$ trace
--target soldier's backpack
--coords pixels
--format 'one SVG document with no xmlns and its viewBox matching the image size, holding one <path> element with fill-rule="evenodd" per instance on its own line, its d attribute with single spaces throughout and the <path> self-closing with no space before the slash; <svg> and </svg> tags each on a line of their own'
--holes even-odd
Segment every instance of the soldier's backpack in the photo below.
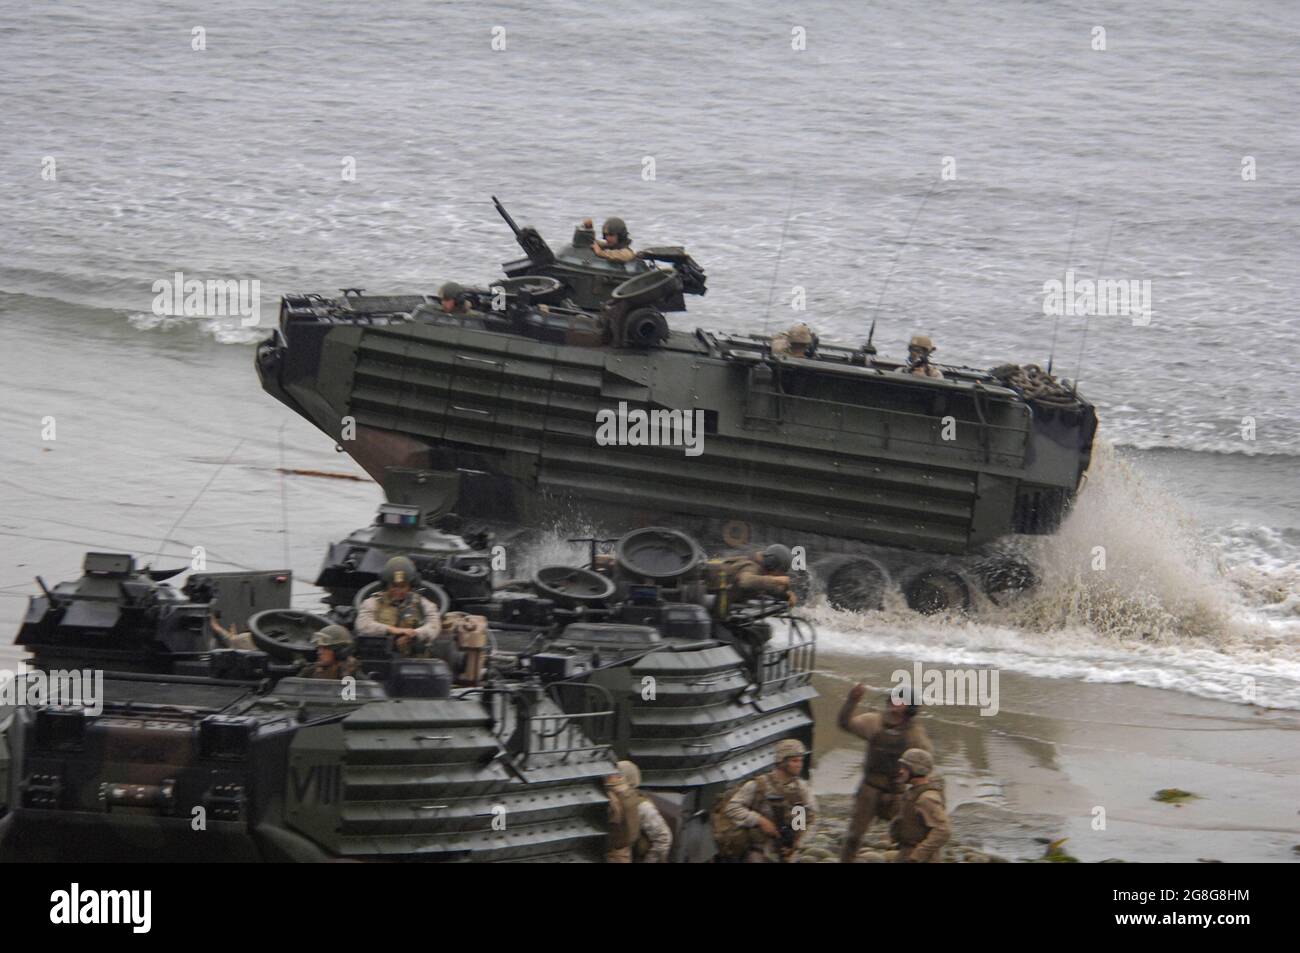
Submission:
<svg viewBox="0 0 1300 953">
<path fill-rule="evenodd" d="M 741 827 L 726 814 L 726 807 L 746 782 L 742 782 L 725 791 L 712 808 L 711 815 L 711 825 L 714 841 L 720 858 L 725 861 L 734 861 L 743 859 L 755 842 L 753 829 Z M 766 773 L 753 778 L 758 787 L 757 794 L 757 802 L 762 803 L 768 796 L 768 786 Z"/>
</svg>

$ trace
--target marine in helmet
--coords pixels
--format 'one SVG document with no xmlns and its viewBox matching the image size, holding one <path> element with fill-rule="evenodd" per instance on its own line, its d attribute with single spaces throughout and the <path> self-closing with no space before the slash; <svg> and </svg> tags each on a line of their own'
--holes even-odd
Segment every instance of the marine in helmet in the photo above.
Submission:
<svg viewBox="0 0 1300 953">
<path fill-rule="evenodd" d="M 773 336 L 771 343 L 771 352 L 773 356 L 780 357 L 811 358 L 815 350 L 816 336 L 810 327 L 804 323 L 798 323 L 793 325 L 788 329 Z"/>
<path fill-rule="evenodd" d="M 937 863 L 941 861 L 941 850 L 951 835 L 951 826 L 946 810 L 942 779 L 933 777 L 933 758 L 930 752 L 920 748 L 906 750 L 899 760 L 898 784 L 906 788 L 901 797 L 897 816 L 891 824 L 890 831 L 899 848 L 895 860 L 902 863 Z"/>
<path fill-rule="evenodd" d="M 908 353 L 908 369 L 907 373 L 935 379 L 943 379 L 944 375 L 938 368 L 930 364 L 929 360 L 930 356 L 936 349 L 929 336 L 925 335 L 914 335 L 909 342 Z"/>
<path fill-rule="evenodd" d="M 609 815 L 610 830 L 606 859 L 607 863 L 666 863 L 672 844 L 672 832 L 652 800 L 638 791 L 642 774 L 637 765 L 630 761 L 618 761 L 618 773 L 607 776 L 605 780 L 606 795 L 609 800 Z"/>
<path fill-rule="evenodd" d="M 441 625 L 438 606 L 412 589 L 419 581 L 414 565 L 407 557 L 397 556 L 388 560 L 381 574 L 382 591 L 365 600 L 358 611 L 355 628 L 358 633 L 364 635 L 391 635 L 397 651 L 404 656 L 426 656 L 441 632 Z"/>
<path fill-rule="evenodd" d="M 889 820 L 895 815 L 901 788 L 898 782 L 900 757 L 910 749 L 934 751 L 925 729 L 917 720 L 918 708 L 905 696 L 888 695 L 884 709 L 855 715 L 854 711 L 866 692 L 865 686 L 859 682 L 851 688 L 837 718 L 839 728 L 867 741 L 867 748 L 863 779 L 856 792 L 854 809 L 841 851 L 841 863 L 854 861 L 862 840 L 874 819 Z"/>
<path fill-rule="evenodd" d="M 448 281 L 441 286 L 438 293 L 441 310 L 446 313 L 469 313 L 471 309 L 468 302 L 464 297 L 465 291 L 464 287 L 454 281 Z"/>
<path fill-rule="evenodd" d="M 606 220 L 602 227 L 603 241 L 593 241 L 591 247 L 596 255 L 607 260 L 618 262 L 629 262 L 635 260 L 637 256 L 631 247 L 627 226 L 621 218 L 611 217 Z M 586 228 L 592 228 L 592 219 L 585 219 L 582 225 Z"/>
<path fill-rule="evenodd" d="M 750 833 L 749 846 L 743 857 L 744 862 L 792 862 L 802 840 L 815 823 L 816 801 L 809 785 L 802 777 L 807 749 L 798 739 L 784 739 L 776 745 L 773 770 L 746 782 L 731 796 L 723 811 L 732 825 Z"/>
<path fill-rule="evenodd" d="M 762 594 L 787 599 L 792 607 L 797 599 L 790 589 L 790 569 L 793 555 L 788 547 L 774 543 L 761 551 L 710 560 L 706 570 L 709 590 L 730 598 L 719 600 L 719 609 L 725 609 L 725 601 L 743 600 Z"/>
<path fill-rule="evenodd" d="M 315 660 L 307 663 L 299 670 L 298 677 L 340 680 L 346 676 L 365 677 L 359 670 L 359 664 L 356 658 L 352 656 L 353 638 L 344 626 L 331 624 L 316 632 L 313 636 L 312 641 L 317 653 Z"/>
</svg>

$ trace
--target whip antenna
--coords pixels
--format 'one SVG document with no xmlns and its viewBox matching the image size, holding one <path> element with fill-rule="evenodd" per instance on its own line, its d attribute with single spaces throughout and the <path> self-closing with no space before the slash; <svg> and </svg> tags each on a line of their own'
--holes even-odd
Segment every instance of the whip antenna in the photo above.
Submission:
<svg viewBox="0 0 1300 953">
<path fill-rule="evenodd" d="M 1077 387 L 1081 377 L 1088 330 L 1088 320 L 1089 316 L 1086 312 L 1078 360 L 1076 367 L 1076 375 L 1073 387 L 1074 393 L 1077 398 Z M 1110 226 L 1097 274 L 1097 287 L 1100 288 L 1100 283 L 1113 233 L 1114 225 L 1113 221 Z"/>
<path fill-rule="evenodd" d="M 908 240 L 924 208 L 940 181 L 939 179 L 935 179 L 920 204 L 903 238 L 896 251 L 894 259 L 889 270 L 886 275 L 877 304 L 872 316 L 872 329 L 874 334 L 874 326 L 878 315 L 879 309 L 883 302 L 890 280 Z"/>
<path fill-rule="evenodd" d="M 175 531 L 197 502 L 212 484 L 221 471 L 230 461 L 242 445 L 245 439 L 241 438 L 227 456 L 189 504 L 161 540 L 158 549 L 153 556 L 155 560 L 159 557 L 166 543 L 170 540 L 171 534 Z"/>
<path fill-rule="evenodd" d="M 279 452 L 280 492 L 282 516 L 282 532 L 284 540 L 285 560 L 285 569 L 291 568 L 287 502 L 286 470 L 285 468 L 283 431 L 286 424 L 282 423 L 278 433 Z"/>
<path fill-rule="evenodd" d="M 774 297 L 775 288 L 779 275 L 779 270 L 782 258 L 784 245 L 793 209 L 793 202 L 798 181 L 797 177 L 792 181 L 786 214 L 779 242 L 772 281 L 770 285 L 763 324 L 766 331 L 769 327 L 770 312 Z"/>
<path fill-rule="evenodd" d="M 1076 199 L 1075 213 L 1071 230 L 1065 266 L 1068 272 L 1072 256 L 1079 214 L 1080 201 Z M 1052 340 L 1049 352 L 1049 360 L 1046 373 L 1052 374 L 1054 354 L 1061 315 L 1059 309 L 1054 321 Z"/>
</svg>

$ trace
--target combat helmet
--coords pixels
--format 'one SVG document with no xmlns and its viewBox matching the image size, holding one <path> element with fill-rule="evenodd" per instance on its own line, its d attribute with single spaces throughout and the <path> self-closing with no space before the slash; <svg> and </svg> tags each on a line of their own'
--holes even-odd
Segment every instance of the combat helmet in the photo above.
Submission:
<svg viewBox="0 0 1300 953">
<path fill-rule="evenodd" d="M 602 234 L 611 233 L 615 236 L 620 245 L 625 244 L 629 241 L 628 230 L 624 220 L 618 217 L 610 217 L 603 222 L 602 230 Z"/>
<path fill-rule="evenodd" d="M 639 787 L 641 782 L 641 772 L 638 766 L 634 762 L 627 760 L 617 762 L 618 769 L 628 787 L 635 789 Z"/>
<path fill-rule="evenodd" d="M 811 345 L 813 342 L 813 334 L 811 328 L 805 323 L 797 323 L 790 328 L 786 333 L 788 341 L 793 344 L 806 345 Z"/>
<path fill-rule="evenodd" d="M 793 555 L 789 547 L 781 544 L 773 544 L 766 547 L 762 552 L 762 565 L 766 572 L 785 573 L 789 571 L 793 559 Z"/>
<path fill-rule="evenodd" d="M 404 556 L 395 556 L 388 560 L 381 573 L 381 580 L 385 587 L 403 583 L 413 586 L 419 583 L 419 577 L 415 567 L 411 560 Z"/>
<path fill-rule="evenodd" d="M 931 339 L 928 335 L 918 334 L 912 337 L 909 343 L 909 348 L 920 348 L 927 352 L 934 352 L 936 349 Z"/>
<path fill-rule="evenodd" d="M 791 758 L 804 756 L 808 753 L 805 745 L 798 739 L 786 738 L 777 743 L 775 751 L 776 764 L 780 764 Z"/>
<path fill-rule="evenodd" d="M 909 748 L 899 759 L 899 763 L 907 766 L 913 776 L 923 777 L 929 775 L 933 769 L 934 764 L 932 755 L 924 749 L 916 748 Z"/>
<path fill-rule="evenodd" d="M 330 624 L 313 634 L 312 641 L 313 646 L 335 649 L 350 647 L 353 643 L 352 635 L 344 626 L 336 624 Z"/>
<path fill-rule="evenodd" d="M 440 288 L 438 294 L 441 299 L 457 299 L 465 292 L 463 286 L 456 282 L 452 281 L 446 281 Z"/>
</svg>

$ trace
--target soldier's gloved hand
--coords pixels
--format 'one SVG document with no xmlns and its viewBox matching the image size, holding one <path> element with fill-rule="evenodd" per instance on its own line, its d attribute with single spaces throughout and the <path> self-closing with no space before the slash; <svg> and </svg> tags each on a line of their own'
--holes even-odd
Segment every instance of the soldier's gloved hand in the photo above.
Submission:
<svg viewBox="0 0 1300 953">
<path fill-rule="evenodd" d="M 775 839 L 779 838 L 780 834 L 779 830 L 773 822 L 767 818 L 760 816 L 757 826 L 767 837 Z"/>
<path fill-rule="evenodd" d="M 787 600 L 790 607 L 794 607 L 798 601 L 797 596 L 795 592 L 792 591 L 787 593 Z"/>
</svg>

